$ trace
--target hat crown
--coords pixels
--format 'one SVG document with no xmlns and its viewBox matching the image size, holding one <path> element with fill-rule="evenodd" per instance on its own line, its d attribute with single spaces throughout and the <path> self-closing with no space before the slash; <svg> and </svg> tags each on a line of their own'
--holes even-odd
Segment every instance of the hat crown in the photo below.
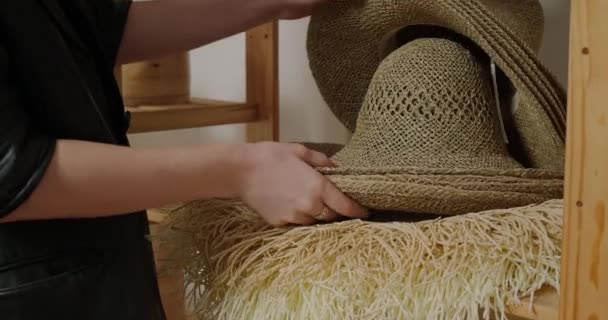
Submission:
<svg viewBox="0 0 608 320">
<path fill-rule="evenodd" d="M 411 41 L 394 51 L 383 60 L 373 77 L 357 120 L 356 130 L 349 144 L 335 156 L 337 162 L 350 167 L 418 167 L 475 169 L 480 168 L 497 168 L 504 169 L 521 168 L 520 164 L 511 158 L 502 139 L 487 58 L 466 48 L 463 44 L 440 38 L 424 38 Z"/>
<path fill-rule="evenodd" d="M 331 1 L 322 7 L 312 16 L 308 32 L 307 45 L 311 69 L 322 96 L 336 117 L 352 132 L 356 126 L 356 119 L 359 112 L 371 78 L 386 52 L 394 50 L 394 35 L 404 28 L 423 25 L 444 28 L 463 35 L 478 43 L 488 42 L 492 47 L 503 46 L 510 50 L 508 41 L 515 41 L 522 46 L 537 52 L 541 43 L 544 27 L 544 19 L 543 10 L 539 0 L 406 0 L 356 0 L 352 1 Z"/>
</svg>

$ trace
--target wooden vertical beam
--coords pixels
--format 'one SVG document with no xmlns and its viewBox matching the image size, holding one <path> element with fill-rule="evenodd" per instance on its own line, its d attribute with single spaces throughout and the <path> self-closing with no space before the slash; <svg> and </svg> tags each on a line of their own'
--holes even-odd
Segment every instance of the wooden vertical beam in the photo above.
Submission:
<svg viewBox="0 0 608 320">
<path fill-rule="evenodd" d="M 251 30 L 246 33 L 246 75 L 247 103 L 252 103 L 258 105 L 258 117 L 260 121 L 253 123 L 247 124 L 247 139 L 249 142 L 264 141 L 278 141 L 279 137 L 278 130 L 279 107 L 278 72 L 278 22 L 274 21 L 257 27 Z"/>
<path fill-rule="evenodd" d="M 569 97 L 566 172 L 564 234 L 561 272 L 560 305 L 560 320 L 595 320 L 608 319 L 608 215 L 606 207 L 608 206 L 608 16 L 608 0 L 571 0 L 570 58 L 569 73 Z"/>
<path fill-rule="evenodd" d="M 152 241 L 157 271 L 157 281 L 163 307 L 167 320 L 186 320 L 188 317 L 185 298 L 185 292 L 184 273 L 181 271 L 165 271 L 165 262 L 170 253 L 161 245 L 156 241 Z M 165 217 L 150 209 L 148 213 L 150 223 L 149 224 L 151 237 L 155 237 L 163 229 L 162 220 Z"/>
</svg>

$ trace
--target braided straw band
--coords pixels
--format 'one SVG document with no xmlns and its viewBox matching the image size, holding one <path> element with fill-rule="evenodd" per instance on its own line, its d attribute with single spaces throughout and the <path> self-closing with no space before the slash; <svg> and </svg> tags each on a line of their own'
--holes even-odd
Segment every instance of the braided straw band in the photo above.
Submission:
<svg viewBox="0 0 608 320">
<path fill-rule="evenodd" d="M 321 169 L 340 190 L 362 205 L 372 209 L 398 211 L 407 216 L 408 212 L 444 215 L 454 215 L 485 210 L 514 207 L 543 202 L 552 199 L 562 198 L 563 192 L 563 180 L 558 176 L 553 176 L 549 173 L 536 170 L 512 171 L 490 170 L 473 171 L 442 169 L 396 169 L 382 168 L 370 169 L 363 168 L 359 169 Z"/>
<path fill-rule="evenodd" d="M 541 63 L 533 52 L 526 46 L 508 29 L 503 25 L 477 0 L 462 1 L 458 0 L 438 0 L 459 14 L 470 23 L 469 32 L 480 39 L 479 45 L 493 57 L 497 63 L 514 82 L 516 87 L 523 91 L 524 95 L 531 95 L 543 109 L 551 120 L 557 133 L 561 139 L 565 141 L 566 113 L 566 97 L 565 93 L 555 78 Z"/>
</svg>

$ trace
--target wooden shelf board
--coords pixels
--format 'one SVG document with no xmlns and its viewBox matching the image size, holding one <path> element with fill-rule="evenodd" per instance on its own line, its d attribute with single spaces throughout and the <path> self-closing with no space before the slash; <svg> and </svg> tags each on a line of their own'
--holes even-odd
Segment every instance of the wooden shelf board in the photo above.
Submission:
<svg viewBox="0 0 608 320">
<path fill-rule="evenodd" d="M 533 320 L 557 320 L 559 315 L 559 296 L 556 290 L 550 287 L 544 287 L 535 294 L 534 301 L 531 309 L 530 306 L 530 299 L 524 299 L 521 304 L 522 305 L 508 307 L 507 311 L 510 316 L 514 316 L 518 319 Z"/>
<path fill-rule="evenodd" d="M 255 122 L 258 117 L 257 105 L 252 103 L 246 103 L 222 101 L 206 99 L 193 99 L 188 103 L 173 105 L 158 105 L 154 106 L 146 105 L 125 108 L 131 113 L 131 121 L 129 133 L 139 133 L 212 126 L 216 125 Z"/>
</svg>

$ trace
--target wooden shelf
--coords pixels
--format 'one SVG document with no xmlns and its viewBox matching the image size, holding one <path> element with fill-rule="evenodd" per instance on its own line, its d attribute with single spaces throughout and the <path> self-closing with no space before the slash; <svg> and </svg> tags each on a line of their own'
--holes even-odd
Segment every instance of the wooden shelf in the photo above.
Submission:
<svg viewBox="0 0 608 320">
<path fill-rule="evenodd" d="M 253 103 L 243 103 L 194 98 L 190 103 L 175 105 L 166 105 L 150 106 L 146 105 L 126 108 L 131 114 L 131 122 L 129 133 L 134 133 L 155 132 L 169 130 L 201 127 L 226 124 L 230 124 L 254 122 L 258 120 L 258 106 Z"/>
<path fill-rule="evenodd" d="M 559 296 L 556 290 L 550 287 L 544 287 L 536 293 L 533 306 L 530 309 L 530 300 L 528 299 L 523 300 L 521 305 L 508 307 L 507 311 L 509 315 L 514 317 L 515 319 L 530 320 L 557 320 L 559 316 Z"/>
</svg>

